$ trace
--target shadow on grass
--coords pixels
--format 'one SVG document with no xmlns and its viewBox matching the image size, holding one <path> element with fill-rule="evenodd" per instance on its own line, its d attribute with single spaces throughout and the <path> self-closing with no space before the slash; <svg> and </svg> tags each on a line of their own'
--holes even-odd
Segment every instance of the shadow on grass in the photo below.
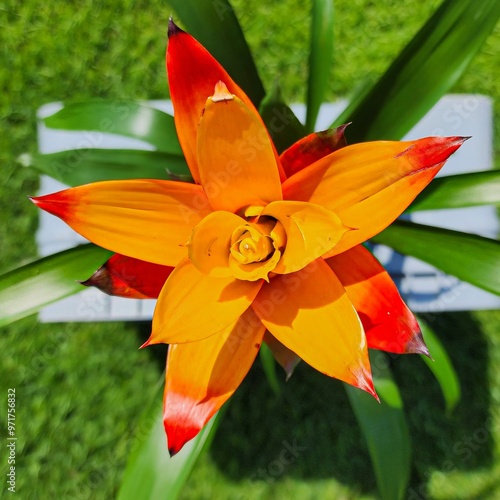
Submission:
<svg viewBox="0 0 500 500">
<path fill-rule="evenodd" d="M 289 382 L 283 383 L 281 395 L 275 397 L 266 382 L 258 360 L 232 400 L 210 450 L 211 458 L 228 479 L 236 481 L 246 480 L 271 484 L 289 477 L 308 480 L 333 478 L 361 492 L 376 492 L 376 483 L 366 446 L 341 383 L 330 379 L 301 363 Z M 438 384 L 423 362 L 416 356 L 403 356 L 393 359 L 392 368 L 403 395 L 413 446 L 413 467 L 409 494 L 412 500 L 425 498 L 430 471 L 474 470 L 492 465 L 492 440 L 487 425 L 489 413 L 489 392 L 487 375 L 488 357 L 486 341 L 477 322 L 469 313 L 437 314 L 431 323 L 446 348 L 459 375 L 462 388 L 462 401 L 451 415 L 445 415 L 443 398 Z M 157 362 L 164 366 L 164 350 Z"/>
<path fill-rule="evenodd" d="M 426 482 L 431 471 L 438 471 L 444 474 L 455 471 L 470 471 L 482 469 L 492 465 L 493 456 L 492 452 L 493 442 L 490 423 L 490 396 L 488 376 L 488 368 L 489 360 L 487 343 L 480 325 L 469 312 L 436 314 L 429 323 L 439 337 L 447 351 L 459 377 L 462 394 L 460 403 L 450 416 L 443 411 L 443 402 L 439 386 L 429 371 L 417 366 L 414 359 L 406 367 L 398 366 L 396 373 L 405 401 L 414 447 L 414 472 L 411 484 L 412 490 L 420 495 L 414 498 L 424 498 Z M 434 487 L 439 487 L 439 480 L 445 477 L 439 474 L 434 482 Z M 410 380 L 413 372 L 415 385 Z"/>
</svg>

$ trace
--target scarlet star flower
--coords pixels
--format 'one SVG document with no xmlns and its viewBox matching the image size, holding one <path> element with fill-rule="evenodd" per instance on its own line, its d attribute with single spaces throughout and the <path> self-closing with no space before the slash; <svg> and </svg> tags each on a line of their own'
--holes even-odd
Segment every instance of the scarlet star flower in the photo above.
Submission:
<svg viewBox="0 0 500 500">
<path fill-rule="evenodd" d="M 360 388 L 375 396 L 368 355 L 368 347 L 396 353 L 427 353 L 418 324 L 402 300 L 392 280 L 362 243 L 392 223 L 436 174 L 465 139 L 432 137 L 410 142 L 373 142 L 345 146 L 342 128 L 308 136 L 278 156 L 266 128 L 250 100 L 215 59 L 197 41 L 170 22 L 167 67 L 177 133 L 195 183 L 160 180 L 103 181 L 32 199 L 41 208 L 59 217 L 89 241 L 118 253 L 86 283 L 96 285 L 109 293 L 131 297 L 158 297 L 150 340 L 146 344 L 169 343 L 164 401 L 164 421 L 170 453 L 177 453 L 188 440 L 192 439 L 235 391 L 250 368 L 263 341 L 267 343 L 289 377 L 299 358 L 323 373 Z"/>
</svg>

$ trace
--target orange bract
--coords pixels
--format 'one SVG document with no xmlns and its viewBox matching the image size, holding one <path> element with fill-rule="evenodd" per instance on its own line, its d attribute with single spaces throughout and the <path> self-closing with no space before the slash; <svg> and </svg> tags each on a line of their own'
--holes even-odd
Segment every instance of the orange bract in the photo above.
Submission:
<svg viewBox="0 0 500 500">
<path fill-rule="evenodd" d="M 84 284 L 96 285 L 108 293 L 136 297 L 158 297 L 149 343 L 170 343 L 164 403 L 164 419 L 170 453 L 177 453 L 188 439 L 192 439 L 236 389 L 249 369 L 263 340 L 290 376 L 299 358 L 324 373 L 375 395 L 368 355 L 368 347 L 399 353 L 427 353 L 417 322 L 400 297 L 391 279 L 370 253 L 359 244 L 388 226 L 433 178 L 449 156 L 464 142 L 462 138 L 429 138 L 408 142 L 373 142 L 344 147 L 343 128 L 306 137 L 278 157 L 267 130 L 252 103 L 218 63 L 197 41 L 170 23 L 167 65 L 178 136 L 196 184 L 158 180 L 114 181 L 96 183 L 32 199 L 38 206 L 59 217 L 92 242 L 119 253 Z"/>
</svg>

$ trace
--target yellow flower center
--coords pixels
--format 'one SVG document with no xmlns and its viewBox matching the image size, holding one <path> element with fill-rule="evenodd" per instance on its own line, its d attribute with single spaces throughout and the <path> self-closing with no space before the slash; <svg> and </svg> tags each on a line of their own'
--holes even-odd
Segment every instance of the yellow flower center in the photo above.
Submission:
<svg viewBox="0 0 500 500">
<path fill-rule="evenodd" d="M 262 233 L 258 227 L 253 227 L 249 224 L 237 228 L 233 233 L 231 240 L 230 254 L 241 264 L 247 264 L 266 260 L 274 250 L 273 243 L 270 236 Z"/>
<path fill-rule="evenodd" d="M 281 223 L 270 217 L 261 217 L 257 223 L 248 222 L 236 228 L 232 233 L 229 251 L 229 266 L 235 278 L 253 281 L 259 279 L 264 279 L 268 280 L 269 273 L 275 268 L 281 257 L 286 241 L 286 236 Z"/>
<path fill-rule="evenodd" d="M 199 271 L 214 277 L 233 277 L 240 280 L 255 281 L 261 279 L 269 281 L 273 274 L 286 274 L 298 271 L 333 248 L 348 229 L 342 223 L 337 215 L 329 210 L 311 203 L 292 201 L 276 201 L 265 206 L 251 205 L 235 214 L 227 211 L 215 211 L 209 214 L 194 227 L 190 240 L 187 245 L 189 258 Z"/>
</svg>

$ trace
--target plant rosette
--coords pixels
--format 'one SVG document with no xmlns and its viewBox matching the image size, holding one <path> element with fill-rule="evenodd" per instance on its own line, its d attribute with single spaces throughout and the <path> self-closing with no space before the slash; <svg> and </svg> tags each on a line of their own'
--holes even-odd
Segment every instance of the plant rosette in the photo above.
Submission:
<svg viewBox="0 0 500 500">
<path fill-rule="evenodd" d="M 431 137 L 408 142 L 390 141 L 367 142 L 346 146 L 343 127 L 306 136 L 279 155 L 255 106 L 224 69 L 194 38 L 170 22 L 166 63 L 177 134 L 194 182 L 150 179 L 96 182 L 32 199 L 37 206 L 59 217 L 91 242 L 117 253 L 84 284 L 94 285 L 111 294 L 135 298 L 158 297 L 150 339 L 144 344 L 169 343 L 164 401 L 164 423 L 171 455 L 197 434 L 237 388 L 249 370 L 264 341 L 289 377 L 300 358 L 325 375 L 336 378 L 376 396 L 368 355 L 368 347 L 389 352 L 428 354 L 418 323 L 401 298 L 390 276 L 362 244 L 392 223 L 436 175 L 452 153 L 466 140 L 460 137 Z"/>
</svg>

